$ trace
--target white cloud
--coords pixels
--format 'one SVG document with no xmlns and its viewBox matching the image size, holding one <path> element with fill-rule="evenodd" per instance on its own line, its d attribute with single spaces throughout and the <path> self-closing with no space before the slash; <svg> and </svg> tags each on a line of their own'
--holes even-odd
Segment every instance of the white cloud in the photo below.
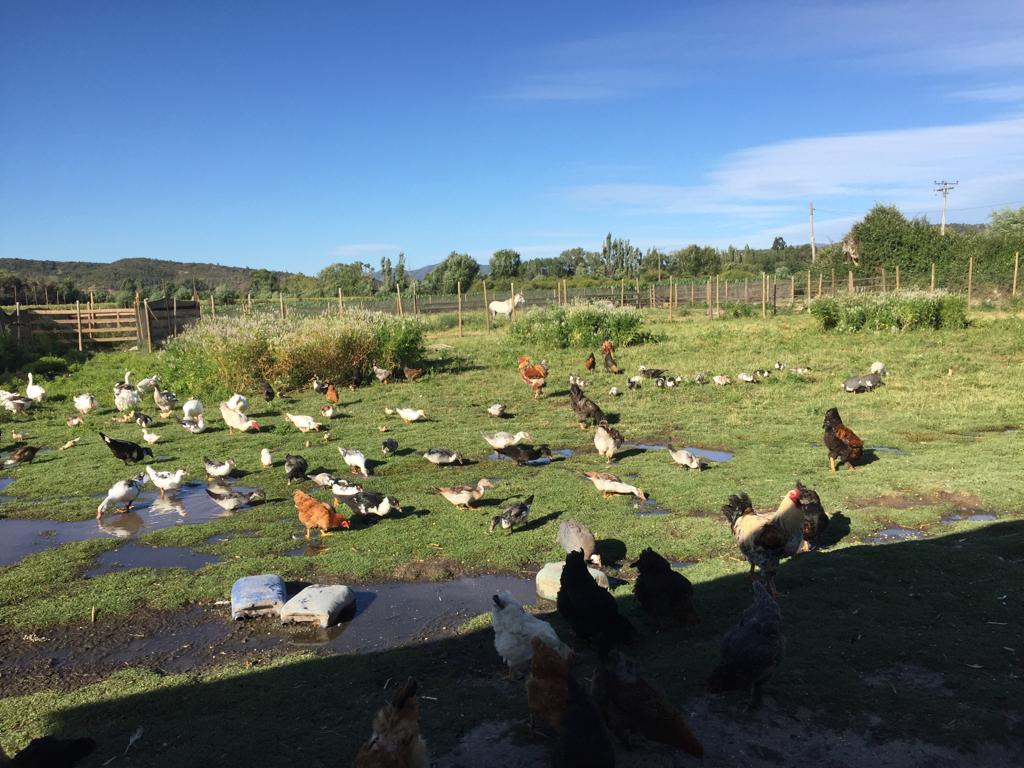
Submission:
<svg viewBox="0 0 1024 768">
<path fill-rule="evenodd" d="M 998 102 L 1008 103 L 1024 101 L 1024 85 L 1005 85 L 957 91 L 950 94 L 954 98 L 971 101 Z"/>
</svg>

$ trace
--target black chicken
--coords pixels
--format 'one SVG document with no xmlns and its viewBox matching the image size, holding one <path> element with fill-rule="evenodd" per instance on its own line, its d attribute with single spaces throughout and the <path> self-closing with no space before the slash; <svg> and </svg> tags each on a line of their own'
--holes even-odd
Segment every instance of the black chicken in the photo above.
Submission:
<svg viewBox="0 0 1024 768">
<path fill-rule="evenodd" d="M 95 750 L 97 744 L 93 739 L 86 737 L 74 739 L 60 739 L 50 735 L 34 739 L 8 762 L 3 764 L 11 768 L 70 768 Z"/>
<path fill-rule="evenodd" d="M 599 649 L 608 649 L 613 643 L 628 640 L 634 632 L 632 624 L 620 615 L 614 597 L 594 581 L 587 568 L 582 549 L 567 553 L 566 561 L 560 579 L 560 587 L 556 601 L 557 609 L 568 622 L 579 639 L 595 641 Z"/>
<path fill-rule="evenodd" d="M 551 458 L 552 452 L 548 446 L 542 446 L 536 447 L 526 444 L 518 444 L 496 449 L 497 453 L 503 455 L 521 465 L 544 458 Z"/>
<path fill-rule="evenodd" d="M 262 391 L 262 395 L 266 402 L 271 402 L 276 396 L 275 392 L 270 383 L 264 380 L 261 386 Z"/>
<path fill-rule="evenodd" d="M 786 641 L 783 633 L 781 612 L 778 604 L 761 581 L 753 582 L 754 601 L 752 605 L 744 611 L 738 623 L 728 630 L 721 644 L 721 661 L 707 681 L 706 690 L 711 693 L 737 690 L 750 691 L 751 697 L 748 707 L 755 708 L 761 705 L 764 684 L 768 681 L 784 658 Z"/>
<path fill-rule="evenodd" d="M 634 593 L 642 608 L 660 621 L 669 618 L 682 618 L 689 624 L 696 624 L 700 622 L 693 605 L 693 586 L 684 575 L 672 569 L 671 564 L 662 556 L 650 548 L 646 548 L 632 567 L 639 569 L 639 575 L 634 585 Z"/>
<path fill-rule="evenodd" d="M 301 456 L 288 454 L 285 458 L 284 465 L 286 477 L 289 485 L 294 481 L 300 481 L 305 478 L 308 471 L 308 462 Z"/>
<path fill-rule="evenodd" d="M 586 397 L 582 389 L 573 381 L 570 385 L 570 405 L 576 414 L 581 429 L 586 429 L 588 425 L 596 426 L 601 421 L 607 418 L 602 410 L 593 401 Z"/>
<path fill-rule="evenodd" d="M 115 457 L 123 461 L 126 465 L 130 462 L 142 462 L 147 454 L 151 459 L 154 455 L 151 449 L 130 441 L 122 440 L 111 438 L 100 431 L 101 437 Z"/>
<path fill-rule="evenodd" d="M 796 486 L 800 493 L 799 504 L 804 513 L 803 528 L 803 538 L 809 549 L 816 549 L 821 543 L 823 535 L 829 524 L 830 519 L 824 510 L 819 496 L 814 490 L 803 487 L 798 480 Z"/>
</svg>

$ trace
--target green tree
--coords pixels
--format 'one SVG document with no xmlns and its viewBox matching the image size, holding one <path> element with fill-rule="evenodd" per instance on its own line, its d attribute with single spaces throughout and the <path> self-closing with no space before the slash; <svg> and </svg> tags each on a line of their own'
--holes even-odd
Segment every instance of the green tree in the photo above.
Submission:
<svg viewBox="0 0 1024 768">
<path fill-rule="evenodd" d="M 390 257 L 385 256 L 381 258 L 381 291 L 385 293 L 391 293 L 394 289 L 394 273 Z"/>
<path fill-rule="evenodd" d="M 479 264 L 467 254 L 452 251 L 444 261 L 423 280 L 424 291 L 435 293 L 455 294 L 457 290 L 457 285 L 460 281 L 466 291 L 479 272 Z"/>
<path fill-rule="evenodd" d="M 502 249 L 495 252 L 492 256 L 489 263 L 491 270 L 490 274 L 492 278 L 498 279 L 505 278 L 505 279 L 518 277 L 521 271 L 522 264 L 520 254 L 514 250 L 508 249 Z"/>
<path fill-rule="evenodd" d="M 398 255 L 394 271 L 394 284 L 404 290 L 408 287 L 409 279 L 406 273 L 404 252 L 402 252 Z"/>
<path fill-rule="evenodd" d="M 279 290 L 277 275 L 270 271 L 265 269 L 256 269 L 250 275 L 250 279 L 249 292 L 258 297 L 267 297 Z"/>
<path fill-rule="evenodd" d="M 784 250 L 787 246 L 786 242 L 783 237 L 777 236 L 774 240 L 771 247 L 772 250 L 779 251 Z"/>
<path fill-rule="evenodd" d="M 990 216 L 991 224 L 991 235 L 1018 238 L 1024 238 L 1024 206 L 1016 209 L 1007 208 L 992 212 Z"/>
<path fill-rule="evenodd" d="M 339 287 L 345 295 L 364 296 L 372 294 L 374 290 L 374 284 L 370 265 L 358 261 L 348 264 L 336 263 L 324 268 L 317 276 L 323 294 L 332 296 L 337 294 Z"/>
</svg>

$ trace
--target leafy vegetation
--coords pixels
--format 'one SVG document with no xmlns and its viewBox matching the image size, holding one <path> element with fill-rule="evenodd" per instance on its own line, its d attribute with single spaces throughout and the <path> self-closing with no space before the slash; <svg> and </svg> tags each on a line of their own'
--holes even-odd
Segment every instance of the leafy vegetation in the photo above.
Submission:
<svg viewBox="0 0 1024 768">
<path fill-rule="evenodd" d="M 315 374 L 340 382 L 350 382 L 357 371 L 364 377 L 371 376 L 371 366 L 394 367 L 413 364 L 423 356 L 423 332 L 417 320 L 378 313 L 349 312 L 343 317 L 290 317 L 284 321 L 271 314 L 220 318 L 195 325 L 168 342 L 164 354 L 168 384 L 190 394 L 223 396 L 235 391 L 259 389 L 262 381 L 268 381 L 277 389 L 303 388 Z"/>
<path fill-rule="evenodd" d="M 855 332 L 863 330 L 893 331 L 946 328 L 955 329 L 964 328 L 967 324 L 967 303 L 964 297 L 943 292 L 931 293 L 911 291 L 876 295 L 860 294 L 818 298 L 811 303 L 810 310 L 812 315 L 817 318 L 823 330 L 834 330 L 842 332 Z"/>
<path fill-rule="evenodd" d="M 511 339 L 521 345 L 526 345 L 559 348 L 596 348 L 607 338 L 620 346 L 639 343 L 649 338 L 649 334 L 644 330 L 644 314 L 638 310 L 631 308 L 619 308 L 599 303 L 578 303 L 568 307 L 549 307 L 529 310 L 519 313 L 510 326 L 509 334 Z"/>
</svg>

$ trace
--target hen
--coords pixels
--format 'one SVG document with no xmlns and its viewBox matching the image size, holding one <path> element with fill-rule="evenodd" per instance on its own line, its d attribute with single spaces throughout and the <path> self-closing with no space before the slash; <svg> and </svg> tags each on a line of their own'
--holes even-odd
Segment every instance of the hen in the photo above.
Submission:
<svg viewBox="0 0 1024 768">
<path fill-rule="evenodd" d="M 586 370 L 590 371 L 594 370 L 596 361 L 593 353 L 591 352 L 588 356 L 584 362 L 584 366 Z"/>
<path fill-rule="evenodd" d="M 751 696 L 749 707 L 754 708 L 761 704 L 764 685 L 784 658 L 786 641 L 783 633 L 781 612 L 777 602 L 760 582 L 755 582 L 753 586 L 754 600 L 752 605 L 744 611 L 738 623 L 728 630 L 721 643 L 721 661 L 707 681 L 706 688 L 708 692 L 713 693 L 735 690 L 750 690 Z"/>
<path fill-rule="evenodd" d="M 310 539 L 311 529 L 320 529 L 324 535 L 330 535 L 329 530 L 339 528 L 346 529 L 350 528 L 350 521 L 342 515 L 334 512 L 329 505 L 321 502 L 300 490 L 294 490 L 293 495 L 293 500 L 300 521 L 306 529 L 306 538 Z"/>
<path fill-rule="evenodd" d="M 755 513 L 750 497 L 745 493 L 731 496 L 721 510 L 730 524 L 740 550 L 749 562 L 752 577 L 756 566 L 760 569 L 762 577 L 772 594 L 776 594 L 774 579 L 780 560 L 808 548 L 803 539 L 804 511 L 801 505 L 802 487 L 798 484 L 784 498 L 775 512 L 767 514 Z"/>
<path fill-rule="evenodd" d="M 529 357 L 519 357 L 517 361 L 518 363 L 518 370 L 520 378 L 530 386 L 535 398 L 539 399 L 546 384 L 546 378 L 548 374 L 548 368 L 542 364 L 533 364 Z"/>
<path fill-rule="evenodd" d="M 609 732 L 599 712 L 585 690 L 570 676 L 567 679 L 567 693 L 566 708 L 561 718 L 557 760 L 555 764 L 565 768 L 614 768 L 616 763 L 614 749 Z"/>
<path fill-rule="evenodd" d="M 354 760 L 354 768 L 428 768 L 430 762 L 427 746 L 419 731 L 418 715 L 417 684 L 414 678 L 409 678 L 405 684 L 398 690 L 392 700 L 378 711 L 373 721 L 373 732 L 369 740 L 362 745 Z"/>
<path fill-rule="evenodd" d="M 560 587 L 556 601 L 558 612 L 568 621 L 578 639 L 594 641 L 599 648 L 608 648 L 614 643 L 628 639 L 635 632 L 632 624 L 619 614 L 618 607 L 614 598 L 608 591 L 597 584 L 589 573 L 582 549 L 568 553 L 560 579 Z"/>
<path fill-rule="evenodd" d="M 552 626 L 546 622 L 526 612 L 520 604 L 514 600 L 508 591 L 502 591 L 493 596 L 492 621 L 495 636 L 494 640 L 495 648 L 508 667 L 511 675 L 519 676 L 530 668 L 535 639 L 550 647 L 565 659 L 569 656 L 570 650 L 559 638 Z"/>
<path fill-rule="evenodd" d="M 677 618 L 685 620 L 689 624 L 701 623 L 693 607 L 693 587 L 687 578 L 673 569 L 667 560 L 651 548 L 647 548 L 641 554 L 639 559 L 631 565 L 639 570 L 639 575 L 634 585 L 634 593 L 642 608 L 648 613 L 660 620 L 667 618 Z"/>
<path fill-rule="evenodd" d="M 561 725 L 561 719 L 566 708 L 568 696 L 568 655 L 561 653 L 538 636 L 534 636 L 531 640 L 532 656 L 530 662 L 530 671 L 526 683 L 527 697 L 530 714 L 531 727 L 535 726 L 536 719 L 540 719 L 553 731 L 558 731 Z"/>
<path fill-rule="evenodd" d="M 853 463 L 859 460 L 863 453 L 863 442 L 854 432 L 844 425 L 837 408 L 833 407 L 826 412 L 823 425 L 824 433 L 824 444 L 828 448 L 830 469 L 833 474 L 836 470 L 836 460 L 838 459 L 846 463 L 850 470 L 854 469 Z"/>
<path fill-rule="evenodd" d="M 703 757 L 704 748 L 692 732 L 682 714 L 663 691 L 644 678 L 637 662 L 614 650 L 603 658 L 598 670 L 597 684 L 609 723 L 618 736 L 628 744 L 628 733 L 636 733 L 650 740 L 676 747 L 696 757 Z"/>
<path fill-rule="evenodd" d="M 586 429 L 589 424 L 595 426 L 602 421 L 606 421 L 606 416 L 598 405 L 586 397 L 581 387 L 575 381 L 570 384 L 570 405 L 576 414 L 580 429 Z"/>
</svg>

